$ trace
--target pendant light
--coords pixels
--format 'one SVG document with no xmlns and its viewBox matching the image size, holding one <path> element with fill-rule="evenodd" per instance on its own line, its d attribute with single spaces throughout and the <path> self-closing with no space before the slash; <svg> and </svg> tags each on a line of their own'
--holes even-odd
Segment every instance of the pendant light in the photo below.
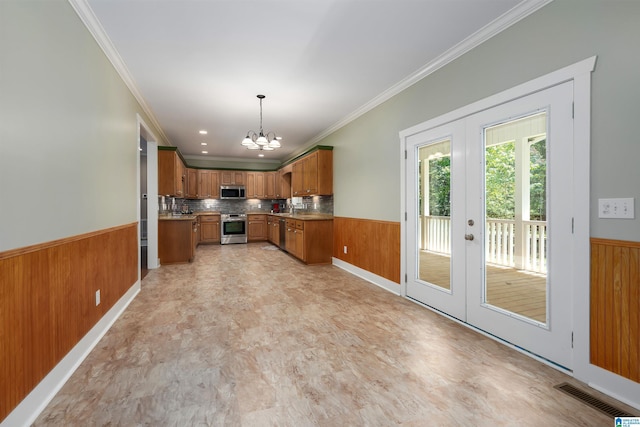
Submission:
<svg viewBox="0 0 640 427">
<path fill-rule="evenodd" d="M 265 95 L 256 95 L 260 103 L 260 127 L 258 133 L 252 130 L 248 131 L 246 136 L 243 140 L 241 144 L 251 150 L 256 150 L 271 151 L 281 147 L 279 140 L 275 132 L 269 132 L 265 133 L 263 130 L 262 119 L 262 101 L 265 97 Z"/>
</svg>

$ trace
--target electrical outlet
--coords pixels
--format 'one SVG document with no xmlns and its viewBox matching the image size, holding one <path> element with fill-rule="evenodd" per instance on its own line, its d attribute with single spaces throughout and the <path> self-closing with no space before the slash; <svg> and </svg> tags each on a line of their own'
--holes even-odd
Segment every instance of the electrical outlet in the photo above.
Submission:
<svg viewBox="0 0 640 427">
<path fill-rule="evenodd" d="M 258 204 L 258 209 L 262 208 L 261 207 L 261 204 Z"/>
<path fill-rule="evenodd" d="M 343 250 L 345 255 L 346 253 L 347 255 L 347 246 L 345 245 Z"/>
<path fill-rule="evenodd" d="M 634 208 L 634 198 L 614 198 L 610 199 L 598 199 L 598 214 L 599 218 L 611 218 L 630 219 L 634 219 L 635 215 Z"/>
<path fill-rule="evenodd" d="M 95 304 L 97 307 L 100 303 L 100 290 L 97 290 L 95 294 Z"/>
</svg>

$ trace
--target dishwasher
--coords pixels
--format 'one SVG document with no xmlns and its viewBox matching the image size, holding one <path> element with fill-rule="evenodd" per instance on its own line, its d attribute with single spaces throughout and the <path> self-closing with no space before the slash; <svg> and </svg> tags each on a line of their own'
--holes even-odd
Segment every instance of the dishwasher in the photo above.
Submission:
<svg viewBox="0 0 640 427">
<path fill-rule="evenodd" d="M 286 219 L 284 218 L 279 218 L 279 245 L 280 249 L 285 250 L 286 250 Z"/>
</svg>

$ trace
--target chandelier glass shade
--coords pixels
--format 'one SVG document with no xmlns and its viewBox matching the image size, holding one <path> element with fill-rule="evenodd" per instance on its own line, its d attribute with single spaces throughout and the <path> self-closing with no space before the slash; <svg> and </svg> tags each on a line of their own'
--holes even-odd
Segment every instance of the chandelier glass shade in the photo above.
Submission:
<svg viewBox="0 0 640 427">
<path fill-rule="evenodd" d="M 262 101 L 265 97 L 265 95 L 256 95 L 260 102 L 260 124 L 259 133 L 252 130 L 248 131 L 241 144 L 251 150 L 256 150 L 271 151 L 281 147 L 281 145 L 275 132 L 264 132 L 262 124 Z"/>
</svg>

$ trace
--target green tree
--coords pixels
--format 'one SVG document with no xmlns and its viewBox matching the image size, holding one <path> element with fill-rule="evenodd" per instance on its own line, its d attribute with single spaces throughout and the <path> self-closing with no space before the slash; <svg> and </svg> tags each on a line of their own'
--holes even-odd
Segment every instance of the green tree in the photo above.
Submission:
<svg viewBox="0 0 640 427">
<path fill-rule="evenodd" d="M 546 138 L 530 145 L 530 208 L 530 216 L 532 220 L 546 221 Z"/>
<path fill-rule="evenodd" d="M 450 216 L 451 212 L 450 197 L 450 157 L 447 156 L 429 160 L 429 206 L 430 210 L 429 215 L 434 216 Z"/>
<path fill-rule="evenodd" d="M 515 142 L 510 142 L 496 145 L 486 148 L 485 159 L 485 178 L 486 212 L 487 218 L 500 219 L 515 219 Z"/>
</svg>

